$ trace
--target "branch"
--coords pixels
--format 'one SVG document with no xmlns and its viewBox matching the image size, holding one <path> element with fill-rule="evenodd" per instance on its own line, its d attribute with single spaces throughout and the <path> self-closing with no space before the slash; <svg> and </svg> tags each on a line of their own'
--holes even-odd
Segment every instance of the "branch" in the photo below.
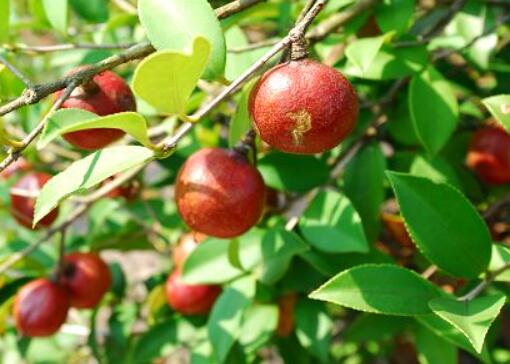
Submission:
<svg viewBox="0 0 510 364">
<path fill-rule="evenodd" d="M 503 266 L 496 270 L 491 272 L 487 272 L 485 279 L 478 285 L 465 295 L 458 298 L 458 301 L 469 301 L 475 298 L 483 291 L 500 275 L 510 269 L 510 261 L 503 265 Z"/>
<path fill-rule="evenodd" d="M 484 219 L 489 220 L 499 213 L 504 207 L 509 206 L 510 206 L 510 194 L 508 194 L 492 205 L 487 208 L 487 209 L 483 214 Z"/>
<path fill-rule="evenodd" d="M 1 63 L 6 67 L 19 79 L 24 83 L 26 87 L 31 87 L 32 84 L 30 80 L 19 70 L 5 58 L 4 57 L 0 55 L 0 63 Z"/>
<path fill-rule="evenodd" d="M 10 52 L 39 53 L 46 53 L 53 52 L 66 51 L 80 49 L 104 49 L 108 50 L 115 49 L 123 49 L 130 48 L 134 46 L 134 44 L 98 44 L 76 43 L 69 43 L 67 44 L 60 44 L 44 46 L 30 45 L 19 44 L 11 45 L 4 45 L 3 48 Z"/>
</svg>

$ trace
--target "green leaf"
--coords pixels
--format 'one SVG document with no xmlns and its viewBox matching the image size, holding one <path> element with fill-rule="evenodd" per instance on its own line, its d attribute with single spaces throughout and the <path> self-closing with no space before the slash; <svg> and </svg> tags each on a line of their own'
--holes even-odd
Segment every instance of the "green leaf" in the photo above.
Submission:
<svg viewBox="0 0 510 364">
<path fill-rule="evenodd" d="M 36 201 L 33 225 L 35 225 L 64 199 L 71 194 L 89 189 L 108 178 L 114 175 L 145 163 L 154 158 L 154 152 L 144 147 L 134 146 L 118 146 L 104 149 L 93 153 L 81 160 L 74 162 L 65 170 L 56 175 L 44 185 Z"/>
<path fill-rule="evenodd" d="M 331 191 L 320 191 L 306 210 L 300 220 L 299 225 L 300 230 L 307 241 L 312 245 L 321 251 L 341 253 L 352 252 L 368 252 L 369 248 L 364 233 L 360 217 L 349 200 L 344 196 L 337 192 Z"/>
<path fill-rule="evenodd" d="M 262 175 L 266 184 L 271 187 L 280 190 L 302 192 L 306 191 L 314 187 L 324 184 L 329 178 L 329 170 L 326 164 L 322 161 L 312 156 L 293 155 L 276 152 L 273 152 L 266 155 L 258 161 L 258 168 Z M 304 175 L 303 171 L 308 171 Z"/>
<path fill-rule="evenodd" d="M 434 364 L 438 363 L 447 364 L 454 364 L 458 363 L 458 356 L 457 349 L 453 345 L 446 341 L 430 330 L 421 325 L 418 325 L 415 330 L 415 341 L 418 354 L 418 359 L 420 364 Z"/>
<path fill-rule="evenodd" d="M 278 307 L 273 304 L 255 304 L 255 305 L 248 307 L 244 314 L 241 332 L 239 339 L 240 344 L 243 346 L 244 351 L 249 354 L 253 354 L 270 340 L 278 324 Z"/>
<path fill-rule="evenodd" d="M 427 304 L 431 299 L 439 297 L 441 293 L 436 287 L 413 271 L 393 265 L 385 264 L 378 265 L 370 264 L 357 266 L 340 273 L 310 294 L 310 298 L 329 302 L 357 310 L 382 314 L 404 316 L 426 314 L 431 312 Z"/>
<path fill-rule="evenodd" d="M 397 197 L 404 220 L 413 240 L 427 258 L 441 269 L 455 276 L 470 278 L 475 278 L 487 268 L 491 253 L 491 239 L 486 225 L 476 210 L 466 198 L 457 190 L 446 184 L 437 184 L 427 179 L 400 173 L 388 172 L 388 176 Z"/>
<path fill-rule="evenodd" d="M 45 13 L 47 18 L 52 26 L 52 27 L 65 34 L 67 32 L 68 12 L 68 0 L 42 0 Z"/>
<path fill-rule="evenodd" d="M 297 302 L 295 315 L 296 325 L 296 334 L 299 341 L 302 346 L 313 355 L 317 357 L 321 362 L 325 363 L 329 362 L 329 350 L 331 346 L 333 326 L 333 321 L 326 311 L 324 305 L 319 302 L 304 300 Z"/>
<path fill-rule="evenodd" d="M 410 325 L 410 319 L 406 317 L 394 316 L 389 316 L 373 314 L 359 314 L 354 320 L 346 329 L 344 336 L 347 342 L 354 342 L 360 344 L 371 341 L 384 341 L 392 339 L 392 338 L 405 330 Z"/>
<path fill-rule="evenodd" d="M 138 4 L 140 20 L 146 32 L 149 39 L 157 50 L 168 50 L 176 52 L 186 52 L 197 37 L 205 38 L 212 47 L 211 56 L 208 61 L 203 77 L 207 79 L 214 79 L 222 76 L 225 68 L 226 52 L 225 39 L 218 20 L 208 1 L 204 0 L 174 0 L 170 1 L 164 0 L 140 0 Z M 181 74 L 187 74 L 186 70 L 181 70 Z"/>
<path fill-rule="evenodd" d="M 210 45 L 206 38 L 198 37 L 194 39 L 192 52 L 188 54 L 177 51 L 159 51 L 145 58 L 138 66 L 135 71 L 133 78 L 133 91 L 140 97 L 160 111 L 171 115 L 176 114 L 184 114 L 186 105 L 203 71 L 210 53 Z"/>
<path fill-rule="evenodd" d="M 369 38 L 363 38 L 356 41 L 348 45 L 345 51 L 348 60 L 358 67 L 361 72 L 366 72 L 370 67 L 380 49 L 387 38 L 387 34 L 375 37 Z"/>
<path fill-rule="evenodd" d="M 225 361 L 235 341 L 240 337 L 242 330 L 242 319 L 245 309 L 251 304 L 255 291 L 255 281 L 250 277 L 245 277 L 238 280 L 230 287 L 225 290 L 219 297 L 212 310 L 207 324 L 209 339 L 211 343 L 217 360 L 221 363 Z"/>
<path fill-rule="evenodd" d="M 431 67 L 413 77 L 410 84 L 409 95 L 409 105 L 411 116 L 416 133 L 420 141 L 429 154 L 433 155 L 440 151 L 449 139 L 456 127 L 458 115 L 458 104 L 455 96 L 448 82 L 434 68 Z"/>
<path fill-rule="evenodd" d="M 415 7 L 415 0 L 387 0 L 382 2 L 376 7 L 375 14 L 377 23 L 383 32 L 395 31 L 398 33 L 404 33 L 408 28 L 412 19 Z"/>
<path fill-rule="evenodd" d="M 250 93 L 255 83 L 256 82 L 249 82 L 243 89 L 240 99 L 237 104 L 236 110 L 230 122 L 229 127 L 228 144 L 230 148 L 234 147 L 238 141 L 242 138 L 251 127 L 251 123 L 249 114 L 248 109 L 248 102 Z"/>
<path fill-rule="evenodd" d="M 10 0 L 0 0 L 0 44 L 7 41 L 8 39 L 9 33 L 9 29 L 10 7 Z"/>
<path fill-rule="evenodd" d="M 498 270 L 502 268 L 508 264 L 510 264 L 510 249 L 503 245 L 494 244 L 492 247 L 492 253 L 490 262 L 489 267 L 489 271 L 494 271 Z M 502 273 L 498 275 L 494 279 L 495 281 L 510 282 L 510 270 L 507 270 Z"/>
<path fill-rule="evenodd" d="M 417 176 L 428 178 L 434 182 L 439 183 L 448 183 L 461 190 L 461 183 L 453 168 L 445 159 L 440 156 L 436 156 L 433 158 L 429 159 L 421 155 L 417 155 L 413 161 L 410 171 L 410 174 Z"/>
<path fill-rule="evenodd" d="M 60 109 L 47 122 L 37 145 L 39 150 L 45 147 L 58 136 L 67 133 L 82 130 L 97 128 L 105 128 L 118 129 L 124 131 L 145 146 L 149 148 L 155 148 L 148 136 L 147 123 L 143 116 L 135 112 L 123 112 L 100 117 L 92 113 L 79 109 Z"/>
<path fill-rule="evenodd" d="M 364 228 L 365 234 L 370 242 L 374 241 L 378 236 L 380 224 L 380 208 L 384 198 L 384 172 L 386 168 L 386 160 L 378 144 L 369 144 L 368 146 L 359 151 L 348 165 L 343 176 L 344 186 L 346 196 L 350 199 L 356 210 L 359 214 Z"/>
<path fill-rule="evenodd" d="M 108 0 L 71 0 L 71 5 L 76 12 L 80 16 L 88 21 L 96 23 L 102 23 L 107 21 L 109 16 Z"/>
<path fill-rule="evenodd" d="M 134 363 L 151 363 L 156 359 L 165 355 L 167 355 L 174 351 L 178 347 L 177 334 L 177 324 L 174 318 L 154 326 L 141 335 L 135 346 L 132 358 Z"/>
<path fill-rule="evenodd" d="M 500 124 L 510 133 L 510 95 L 496 95 L 483 99 L 482 101 L 496 121 Z"/>
<path fill-rule="evenodd" d="M 506 296 L 501 293 L 496 295 L 486 296 L 467 301 L 460 301 L 449 298 L 437 298 L 430 301 L 429 306 L 435 313 L 461 331 L 469 340 L 477 352 L 481 353 L 486 335 L 491 325 L 499 314 L 506 300 Z"/>
</svg>

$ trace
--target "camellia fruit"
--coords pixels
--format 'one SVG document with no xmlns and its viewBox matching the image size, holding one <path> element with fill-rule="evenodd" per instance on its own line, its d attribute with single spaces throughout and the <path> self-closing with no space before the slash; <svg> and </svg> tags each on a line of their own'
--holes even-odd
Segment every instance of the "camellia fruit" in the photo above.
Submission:
<svg viewBox="0 0 510 364">
<path fill-rule="evenodd" d="M 496 185 L 510 183 L 510 135 L 502 127 L 490 125 L 482 128 L 475 132 L 470 143 L 466 161 L 469 168 L 473 170 L 485 183 Z"/>
<path fill-rule="evenodd" d="M 16 296 L 13 308 L 14 317 L 17 330 L 25 336 L 34 337 L 42 337 L 52 335 L 57 332 L 66 319 L 69 308 L 69 298 L 64 288 L 48 279 L 40 278 L 25 285 L 19 290 Z"/>
<path fill-rule="evenodd" d="M 324 152 L 337 146 L 352 130 L 357 122 L 358 112 L 358 103 L 355 91 L 347 79 L 339 72 L 331 67 L 309 59 L 303 59 L 279 65 L 264 73 L 251 92 L 249 100 L 249 112 L 255 128 L 263 141 L 275 148 L 284 152 L 302 154 L 311 154 Z"/>
<path fill-rule="evenodd" d="M 62 104 L 62 108 L 77 108 L 95 113 L 100 116 L 104 116 L 116 113 L 136 110 L 136 103 L 132 92 L 125 80 L 113 72 L 109 71 L 105 71 L 95 76 L 87 83 L 77 88 L 66 101 Z M 125 133 L 122 130 L 109 128 L 97 128 L 67 133 L 63 135 L 64 139 L 76 147 L 85 150 L 96 150 L 104 147 L 123 137 Z M 59 97 L 63 91 L 59 91 L 54 98 Z M 82 68 L 78 68 L 70 72 L 70 74 L 74 73 Z"/>
<path fill-rule="evenodd" d="M 65 256 L 63 271 L 61 272 L 60 281 L 61 285 L 67 289 L 70 299 L 72 307 L 79 308 L 92 308 L 96 306 L 110 287 L 112 280 L 111 272 L 107 264 L 96 253 L 87 253 L 75 252 Z"/>
<path fill-rule="evenodd" d="M 36 199 L 42 187 L 50 180 L 52 176 L 48 174 L 40 172 L 33 172 L 24 176 L 14 184 L 10 191 L 11 204 L 10 209 L 13 216 L 18 223 L 30 229 L 32 228 Z M 58 216 L 58 208 L 56 208 L 38 222 L 37 227 L 48 227 L 55 221 Z"/>
<path fill-rule="evenodd" d="M 191 233 L 184 234 L 179 240 L 176 246 L 173 250 L 173 259 L 176 267 L 179 268 L 183 265 L 186 259 L 189 255 L 198 245 L 200 243 L 208 237 L 203 234 L 196 232 L 189 232 Z"/>
<path fill-rule="evenodd" d="M 208 313 L 221 292 L 221 287 L 214 285 L 190 285 L 186 284 L 181 281 L 181 274 L 179 270 L 175 270 L 168 278 L 166 284 L 165 291 L 168 304 L 176 311 L 185 315 L 203 315 Z"/>
<path fill-rule="evenodd" d="M 287 337 L 293 332 L 294 328 L 294 314 L 295 306 L 297 299 L 297 295 L 294 293 L 290 293 L 281 297 L 278 302 L 279 312 L 277 331 L 278 336 L 283 337 Z"/>
<path fill-rule="evenodd" d="M 141 190 L 141 185 L 139 181 L 135 180 L 130 180 L 119 186 L 110 191 L 107 195 L 107 197 L 114 198 L 122 197 L 128 202 L 134 202 L 139 197 Z M 113 176 L 105 180 L 102 185 L 106 185 L 116 178 Z"/>
<path fill-rule="evenodd" d="M 190 156 L 180 170 L 176 179 L 175 194 L 178 210 L 185 223 L 193 230 L 209 236 L 221 238 L 231 238 L 243 234 L 258 222 L 264 210 L 266 189 L 262 177 L 256 168 L 239 152 L 217 148 L 204 148 Z"/>
</svg>

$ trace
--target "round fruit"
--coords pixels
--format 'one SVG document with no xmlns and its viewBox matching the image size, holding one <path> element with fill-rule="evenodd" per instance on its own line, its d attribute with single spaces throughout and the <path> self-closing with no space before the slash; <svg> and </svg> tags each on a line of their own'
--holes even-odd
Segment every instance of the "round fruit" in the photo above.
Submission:
<svg viewBox="0 0 510 364">
<path fill-rule="evenodd" d="M 19 290 L 16 296 L 13 310 L 16 326 L 19 332 L 26 336 L 34 337 L 49 336 L 57 332 L 66 319 L 69 308 L 69 300 L 65 289 L 48 279 L 40 278 L 25 285 Z"/>
<path fill-rule="evenodd" d="M 178 268 L 182 267 L 186 259 L 189 255 L 198 245 L 200 243 L 208 237 L 203 234 L 196 232 L 191 232 L 183 235 L 179 240 L 177 245 L 173 251 L 173 259 L 176 266 Z"/>
<path fill-rule="evenodd" d="M 254 125 L 262 140 L 275 148 L 288 153 L 311 154 L 320 153 L 335 147 L 349 134 L 356 124 L 358 113 L 358 101 L 353 87 L 344 76 L 333 68 L 312 60 L 304 59 L 279 65 L 266 72 L 260 79 L 250 94 L 249 105 L 249 112 Z"/>
<path fill-rule="evenodd" d="M 83 86 L 78 87 L 68 99 L 62 104 L 62 108 L 77 108 L 92 112 L 98 115 L 103 116 L 121 112 L 136 110 L 136 106 L 135 99 L 129 86 L 121 77 L 110 71 L 105 71 L 100 74 L 94 76 L 90 82 Z M 64 139 L 76 147 L 86 150 L 95 150 L 100 149 L 124 136 L 124 132 L 118 129 L 106 129 L 91 129 L 67 133 L 63 135 Z M 56 95 L 57 99 L 63 91 L 59 91 Z M 72 71 L 71 74 L 77 71 L 79 68 Z"/>
<path fill-rule="evenodd" d="M 467 163 L 468 167 L 475 171 L 479 178 L 489 184 L 503 184 L 510 183 L 510 134 L 498 126 L 485 126 L 474 133 L 470 143 L 467 158 Z"/>
<path fill-rule="evenodd" d="M 21 158 L 16 161 L 10 165 L 1 172 L 0 173 L 0 178 L 5 179 L 7 179 L 18 172 L 23 171 L 30 171 L 32 168 L 31 164 L 26 160 L 22 158 Z"/>
<path fill-rule="evenodd" d="M 278 321 L 277 332 L 278 336 L 285 337 L 289 336 L 292 332 L 294 328 L 294 310 L 297 299 L 297 295 L 294 293 L 283 295 L 278 302 L 279 310 L 279 316 Z"/>
<path fill-rule="evenodd" d="M 175 194 L 178 210 L 185 223 L 192 229 L 207 235 L 222 238 L 229 238 L 241 235 L 257 223 L 261 216 L 265 205 L 265 187 L 262 177 L 256 168 L 249 163 L 244 156 L 234 151 L 215 148 L 205 148 L 193 154 L 184 164 L 178 174 L 176 181 Z"/>
<path fill-rule="evenodd" d="M 106 195 L 111 198 L 116 198 L 120 197 L 124 198 L 127 202 L 131 202 L 135 201 L 138 197 L 140 193 L 141 187 L 139 181 L 131 180 L 118 187 L 115 188 Z M 104 181 L 103 185 L 105 185 L 112 181 L 115 177 L 111 177 Z"/>
<path fill-rule="evenodd" d="M 179 270 L 175 270 L 168 278 L 165 288 L 166 297 L 169 304 L 174 310 L 185 315 L 199 315 L 206 314 L 209 312 L 221 291 L 221 287 L 214 285 L 190 285 L 184 284 L 181 280 L 181 274 Z"/>
<path fill-rule="evenodd" d="M 61 285 L 66 288 L 69 293 L 72 308 L 92 308 L 96 306 L 110 287 L 112 280 L 110 269 L 107 265 L 96 253 L 87 253 L 75 252 L 65 256 L 64 261 L 64 268 L 60 278 Z"/>
<path fill-rule="evenodd" d="M 18 223 L 30 229 L 32 228 L 32 224 L 34 213 L 36 199 L 41 189 L 48 181 L 52 176 L 48 174 L 40 172 L 33 172 L 24 176 L 14 184 L 10 191 L 11 205 L 10 204 L 11 213 Z M 36 227 L 48 227 L 55 221 L 58 216 L 58 208 L 55 208 L 38 223 Z"/>
</svg>

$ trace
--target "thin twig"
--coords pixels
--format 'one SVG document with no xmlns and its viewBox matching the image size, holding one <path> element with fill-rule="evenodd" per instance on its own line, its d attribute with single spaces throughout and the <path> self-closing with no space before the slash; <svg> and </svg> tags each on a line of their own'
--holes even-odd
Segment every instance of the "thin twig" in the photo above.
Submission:
<svg viewBox="0 0 510 364">
<path fill-rule="evenodd" d="M 16 53 L 20 52 L 27 53 L 47 53 L 54 52 L 67 51 L 79 49 L 100 49 L 104 50 L 125 49 L 135 46 L 134 44 L 99 44 L 77 43 L 68 43 L 66 44 L 58 44 L 45 46 L 29 45 L 20 44 L 10 45 L 4 45 L 4 49 L 11 52 Z"/>
<path fill-rule="evenodd" d="M 66 248 L 65 249 L 66 239 L 66 234 L 67 228 L 63 228 L 60 232 L 59 251 L 58 259 L 57 274 L 62 274 L 64 270 L 65 266 L 65 260 L 64 260 Z"/>
<path fill-rule="evenodd" d="M 510 261 L 503 265 L 503 266 L 496 270 L 491 272 L 487 272 L 485 279 L 464 296 L 458 298 L 458 301 L 469 301 L 475 298 L 483 291 L 500 275 L 510 269 Z"/>
<path fill-rule="evenodd" d="M 126 0 L 113 0 L 112 2 L 120 9 L 130 14 L 137 14 L 137 10 L 136 6 L 135 6 Z"/>
<path fill-rule="evenodd" d="M 0 63 L 1 63 L 13 73 L 16 77 L 22 81 L 27 88 L 29 88 L 33 85 L 29 78 L 25 75 L 12 64 L 7 59 L 0 55 Z"/>
<path fill-rule="evenodd" d="M 236 54 L 237 53 L 241 53 L 257 49 L 273 46 L 279 42 L 279 40 L 277 39 L 270 39 L 272 40 L 267 40 L 255 43 L 249 44 L 243 47 L 233 48 L 227 50 L 228 53 Z"/>
<path fill-rule="evenodd" d="M 492 218 L 500 212 L 504 207 L 509 206 L 510 206 L 510 194 L 508 194 L 496 202 L 484 211 L 483 215 L 484 219 L 488 220 Z"/>
</svg>

